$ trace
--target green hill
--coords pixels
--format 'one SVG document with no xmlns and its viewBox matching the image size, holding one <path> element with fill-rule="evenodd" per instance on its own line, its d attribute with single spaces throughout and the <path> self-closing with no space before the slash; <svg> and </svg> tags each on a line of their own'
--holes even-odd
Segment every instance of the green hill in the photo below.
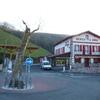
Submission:
<svg viewBox="0 0 100 100">
<path fill-rule="evenodd" d="M 68 35 L 61 34 L 47 33 L 38 32 L 38 33 L 33 34 L 31 38 L 31 42 L 36 44 L 42 47 L 52 53 L 54 52 L 54 44 L 63 39 Z"/>
<path fill-rule="evenodd" d="M 0 30 L 0 45 L 6 45 L 4 44 L 13 45 L 19 45 L 21 41 L 19 38 L 13 35 L 8 32 L 1 29 Z M 48 51 L 36 45 L 31 43 L 31 46 L 36 47 L 40 48 L 39 49 L 35 51 L 32 52 L 31 56 L 36 57 L 45 56 L 51 53 L 48 52 Z"/>
<path fill-rule="evenodd" d="M 19 45 L 20 41 L 20 39 L 12 35 L 7 32 L 6 32 L 1 29 L 0 30 L 0 45 L 4 44 L 2 45 L 6 44 L 13 45 Z"/>
<path fill-rule="evenodd" d="M 33 34 L 32 33 L 31 42 L 47 50 L 52 53 L 53 53 L 54 45 L 54 44 L 63 39 L 68 36 L 64 34 L 56 34 L 52 33 L 54 34 L 50 33 L 46 33 L 38 32 Z M 10 34 L 17 36 L 15 37 L 21 38 L 23 33 L 21 31 L 13 30 L 7 30 L 11 33 Z"/>
<path fill-rule="evenodd" d="M 60 34 L 52 33 L 54 34 L 51 33 L 37 32 L 33 34 L 32 33 L 31 40 L 32 43 L 37 45 L 43 48 L 52 53 L 54 52 L 54 44 L 68 36 L 67 34 Z M 8 23 L 4 24 L 6 23 L 2 24 L 1 23 L 0 27 L 8 32 L 13 35 L 21 39 L 23 34 L 23 32 L 18 30 L 15 30 L 14 27 L 11 27 L 13 26 Z"/>
</svg>

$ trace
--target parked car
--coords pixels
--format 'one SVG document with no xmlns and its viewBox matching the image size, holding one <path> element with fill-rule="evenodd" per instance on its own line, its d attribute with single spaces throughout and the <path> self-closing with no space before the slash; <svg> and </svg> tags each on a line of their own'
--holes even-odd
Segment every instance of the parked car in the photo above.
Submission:
<svg viewBox="0 0 100 100">
<path fill-rule="evenodd" d="M 42 61 L 41 66 L 42 69 L 51 69 L 52 67 L 49 61 Z"/>
</svg>

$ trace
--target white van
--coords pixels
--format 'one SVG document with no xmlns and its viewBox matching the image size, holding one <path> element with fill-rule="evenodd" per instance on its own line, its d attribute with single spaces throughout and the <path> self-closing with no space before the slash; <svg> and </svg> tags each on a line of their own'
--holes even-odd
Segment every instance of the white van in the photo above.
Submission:
<svg viewBox="0 0 100 100">
<path fill-rule="evenodd" d="M 49 61 L 42 61 L 41 66 L 42 69 L 51 69 L 52 67 Z"/>
</svg>

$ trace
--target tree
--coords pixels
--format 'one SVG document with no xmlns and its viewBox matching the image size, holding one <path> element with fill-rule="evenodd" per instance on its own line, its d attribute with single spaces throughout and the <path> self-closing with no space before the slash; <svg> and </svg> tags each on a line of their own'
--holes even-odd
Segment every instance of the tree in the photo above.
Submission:
<svg viewBox="0 0 100 100">
<path fill-rule="evenodd" d="M 14 30 L 15 28 L 15 27 L 7 22 L 2 22 L 4 23 L 0 23 L 0 28 L 7 30 Z"/>
<path fill-rule="evenodd" d="M 12 78 L 10 82 L 10 87 L 24 88 L 21 86 L 23 83 L 22 79 L 20 82 L 20 78 L 22 74 L 22 66 L 24 59 L 25 52 L 30 39 L 32 33 L 34 33 L 39 30 L 40 25 L 39 27 L 38 25 L 38 28 L 34 29 L 31 33 L 30 31 L 30 27 L 29 29 L 27 25 L 23 20 L 23 23 L 25 26 L 26 27 L 22 40 L 18 50 L 16 54 L 15 65 L 13 67 Z M 17 82 L 17 86 L 16 84 Z"/>
</svg>

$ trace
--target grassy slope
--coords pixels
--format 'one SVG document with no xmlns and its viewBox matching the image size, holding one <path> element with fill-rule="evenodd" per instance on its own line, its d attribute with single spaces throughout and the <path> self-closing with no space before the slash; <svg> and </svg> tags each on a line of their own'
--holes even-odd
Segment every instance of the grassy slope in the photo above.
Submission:
<svg viewBox="0 0 100 100">
<path fill-rule="evenodd" d="M 60 34 L 56 34 L 52 33 L 54 34 L 50 33 L 37 32 L 33 34 L 32 34 L 31 38 L 31 42 L 49 51 L 53 53 L 54 44 L 68 36 L 69 35 Z M 19 38 L 21 38 L 23 33 L 23 32 L 15 30 L 9 30 L 10 34 L 14 35 Z"/>
<path fill-rule="evenodd" d="M 7 32 L 4 31 L 0 29 L 0 45 L 4 45 L 6 43 L 10 45 L 19 45 L 21 41 L 20 40 L 20 39 L 12 35 Z M 35 51 L 32 52 L 34 53 L 30 54 L 34 57 L 44 56 L 49 54 L 50 53 L 46 50 L 40 47 L 39 48 L 39 49 Z M 31 44 L 31 46 L 38 47 L 37 45 Z"/>
<path fill-rule="evenodd" d="M 54 44 L 63 39 L 68 35 L 58 34 L 56 34 L 52 33 L 54 34 L 50 33 L 45 33 L 39 32 L 41 33 L 36 33 L 32 35 L 31 41 L 36 44 L 44 48 L 53 53 Z"/>
<path fill-rule="evenodd" d="M 5 43 L 11 45 L 18 45 L 20 43 L 20 39 L 12 35 L 11 35 L 8 33 L 0 29 L 0 45 L 3 44 L 4 46 Z"/>
</svg>

